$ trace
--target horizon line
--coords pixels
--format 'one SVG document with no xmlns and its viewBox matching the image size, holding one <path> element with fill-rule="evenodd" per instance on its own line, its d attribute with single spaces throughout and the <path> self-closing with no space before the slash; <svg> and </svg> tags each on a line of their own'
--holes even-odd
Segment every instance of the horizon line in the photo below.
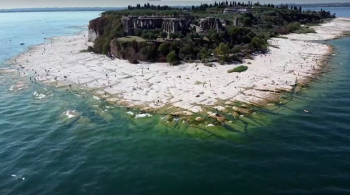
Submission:
<svg viewBox="0 0 350 195">
<path fill-rule="evenodd" d="M 129 6 L 114 7 L 110 6 L 112 7 L 107 6 L 107 7 L 102 6 L 100 7 L 66 7 L 62 6 L 64 7 L 41 7 L 23 8 L 19 8 L 21 7 L 16 8 L 12 8 L 0 9 L 1 10 L 14 10 L 19 9 L 23 10 L 36 9 L 75 9 L 80 8 L 80 9 L 84 8 L 86 9 L 93 8 L 102 9 L 107 8 L 105 9 L 120 8 L 126 8 Z M 274 5 L 286 4 L 293 5 L 309 5 L 326 4 L 346 4 L 350 3 L 350 1 L 348 2 L 341 2 L 317 3 L 274 3 Z M 192 6 L 193 4 L 189 5 L 180 5 L 168 6 L 171 7 L 183 7 Z M 159 2 L 158 0 L 157 2 Z M 267 2 L 266 4 L 268 4 Z"/>
</svg>

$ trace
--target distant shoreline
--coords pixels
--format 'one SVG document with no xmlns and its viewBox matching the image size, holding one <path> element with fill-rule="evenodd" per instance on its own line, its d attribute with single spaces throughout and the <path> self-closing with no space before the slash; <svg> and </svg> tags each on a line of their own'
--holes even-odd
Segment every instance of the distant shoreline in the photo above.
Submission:
<svg viewBox="0 0 350 195">
<path fill-rule="evenodd" d="M 92 7 L 89 7 L 85 8 L 30 8 L 20 9 L 22 8 L 14 9 L 0 9 L 0 13 L 13 13 L 38 12 L 66 12 L 85 11 L 102 11 L 119 10 L 126 9 L 126 7 L 95 7 L 97 8 Z"/>
<path fill-rule="evenodd" d="M 61 8 L 20 8 L 4 9 L 0 9 L 0 13 L 10 13 L 29 12 L 61 12 L 82 11 L 103 11 L 120 10 L 127 9 L 127 7 L 63 7 Z M 324 8 L 341 7 L 350 7 L 350 3 L 339 3 L 331 4 L 333 3 L 330 3 L 326 4 L 291 4 L 289 5 L 302 6 L 305 8 L 326 7 Z M 170 6 L 173 7 L 191 7 L 190 5 L 188 6 Z"/>
</svg>

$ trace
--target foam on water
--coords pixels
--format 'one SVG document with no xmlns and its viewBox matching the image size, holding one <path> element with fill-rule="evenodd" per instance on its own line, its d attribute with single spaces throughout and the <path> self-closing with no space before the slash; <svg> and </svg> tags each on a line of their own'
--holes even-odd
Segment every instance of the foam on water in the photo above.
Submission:
<svg viewBox="0 0 350 195">
<path fill-rule="evenodd" d="M 100 100 L 100 98 L 96 96 L 93 96 L 94 99 L 99 100 Z"/>
<path fill-rule="evenodd" d="M 128 115 L 134 116 L 134 113 L 130 111 L 126 112 Z"/>
<path fill-rule="evenodd" d="M 37 90 L 33 92 L 33 96 L 34 98 L 39 100 L 47 98 L 54 96 L 53 95 L 51 92 L 46 89 L 40 89 L 42 90 Z"/>
<path fill-rule="evenodd" d="M 151 117 L 152 115 L 148 113 L 144 113 L 140 114 L 136 114 L 135 117 L 136 118 L 140 118 Z"/>
<path fill-rule="evenodd" d="M 63 114 L 66 115 L 68 119 L 73 118 L 78 116 L 80 114 L 75 110 L 68 110 Z"/>
</svg>

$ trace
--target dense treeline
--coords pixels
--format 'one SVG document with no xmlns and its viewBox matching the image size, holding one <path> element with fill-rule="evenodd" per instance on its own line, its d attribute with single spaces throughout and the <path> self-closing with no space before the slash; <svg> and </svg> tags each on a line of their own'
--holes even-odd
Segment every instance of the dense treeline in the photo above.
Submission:
<svg viewBox="0 0 350 195">
<path fill-rule="evenodd" d="M 171 64 L 176 64 L 182 61 L 200 60 L 205 62 L 218 61 L 222 63 L 234 61 L 240 61 L 244 58 L 251 58 L 250 54 L 258 52 L 265 53 L 268 46 L 267 41 L 269 38 L 293 32 L 298 33 L 313 33 L 313 29 L 308 28 L 306 24 L 322 22 L 324 19 L 335 17 L 328 12 L 322 10 L 318 12 L 314 11 L 303 11 L 301 7 L 282 5 L 278 5 L 254 3 L 250 2 L 246 3 L 231 1 L 232 2 L 225 1 L 212 4 L 203 4 L 189 8 L 174 8 L 166 6 L 156 6 L 148 4 L 134 6 L 129 6 L 128 10 L 112 11 L 105 12 L 97 19 L 90 21 L 89 28 L 95 31 L 99 36 L 95 41 L 93 50 L 98 53 L 117 56 L 128 60 L 133 63 L 137 63 L 138 60 L 147 61 L 167 61 Z M 197 34 L 195 30 L 168 35 L 160 29 L 146 30 L 148 29 L 139 29 L 134 33 L 141 38 L 137 41 L 128 39 L 122 40 L 117 38 L 125 37 L 121 17 L 130 15 L 137 16 L 170 16 L 174 17 L 183 16 L 190 17 L 194 25 L 198 25 L 200 19 L 208 16 L 228 20 L 228 25 L 222 28 L 219 32 L 215 29 L 208 30 L 206 33 Z M 247 7 L 251 9 L 251 13 L 237 14 L 218 14 L 212 11 L 228 7 L 234 6 Z M 238 26 L 232 25 L 233 19 L 238 19 Z M 111 46 L 115 50 L 111 54 Z"/>
</svg>

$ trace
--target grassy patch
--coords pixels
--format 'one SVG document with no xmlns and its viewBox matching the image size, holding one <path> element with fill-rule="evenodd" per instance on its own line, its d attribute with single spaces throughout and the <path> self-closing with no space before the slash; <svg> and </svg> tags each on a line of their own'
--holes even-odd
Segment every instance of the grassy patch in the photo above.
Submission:
<svg viewBox="0 0 350 195">
<path fill-rule="evenodd" d="M 295 31 L 295 33 L 300 34 L 315 33 L 317 32 L 312 28 L 307 27 L 303 27 L 300 29 Z"/>
<path fill-rule="evenodd" d="M 198 85 L 206 84 L 206 82 L 204 82 L 196 81 L 195 84 Z"/>
<path fill-rule="evenodd" d="M 238 73 L 246 71 L 248 68 L 247 66 L 240 66 L 235 68 L 234 68 L 227 71 L 229 73 L 236 72 L 240 72 Z"/>
<path fill-rule="evenodd" d="M 137 36 L 128 36 L 124 37 L 118 38 L 118 41 L 125 42 L 131 42 L 133 41 L 142 42 L 146 41 L 142 38 Z"/>
<path fill-rule="evenodd" d="M 82 53 L 90 52 L 86 49 L 84 49 L 79 51 Z"/>
</svg>

